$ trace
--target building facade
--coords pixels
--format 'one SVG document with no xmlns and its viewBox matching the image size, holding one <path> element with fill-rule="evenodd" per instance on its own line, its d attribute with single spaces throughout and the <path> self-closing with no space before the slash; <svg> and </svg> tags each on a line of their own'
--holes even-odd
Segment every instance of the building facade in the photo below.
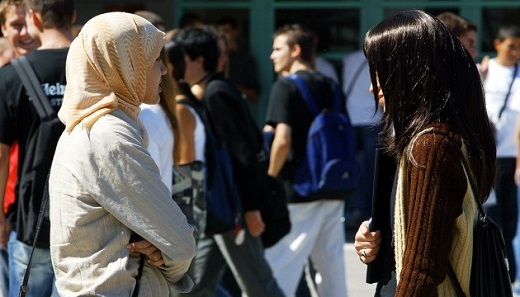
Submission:
<svg viewBox="0 0 520 297">
<path fill-rule="evenodd" d="M 382 19 L 401 10 L 410 9 L 421 9 L 435 15 L 445 11 L 450 11 L 466 18 L 478 27 L 478 46 L 481 57 L 486 54 L 493 54 L 493 38 L 498 28 L 503 25 L 510 24 L 520 25 L 520 1 L 516 0 L 425 0 L 421 1 L 403 0 L 150 0 L 140 3 L 134 0 L 126 1 L 105 1 L 77 0 L 78 14 L 78 22 L 83 23 L 95 14 L 105 11 L 116 10 L 134 11 L 140 9 L 151 10 L 161 15 L 166 21 L 169 28 L 177 28 L 184 13 L 188 12 L 198 14 L 206 24 L 211 24 L 223 16 L 232 16 L 237 20 L 241 29 L 241 42 L 257 60 L 261 84 L 261 99 L 258 110 L 259 123 L 263 118 L 267 97 L 275 76 L 269 57 L 272 46 L 272 35 L 276 28 L 289 23 L 300 23 L 315 30 L 319 39 L 319 55 L 334 63 L 339 73 L 341 59 L 349 52 L 360 49 L 365 33 Z"/>
</svg>

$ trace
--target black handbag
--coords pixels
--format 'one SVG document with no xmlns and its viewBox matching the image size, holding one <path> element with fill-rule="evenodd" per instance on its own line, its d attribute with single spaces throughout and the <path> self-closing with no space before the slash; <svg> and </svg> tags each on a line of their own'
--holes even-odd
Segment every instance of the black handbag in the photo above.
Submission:
<svg viewBox="0 0 520 297">
<path fill-rule="evenodd" d="M 513 297 L 510 278 L 508 272 L 508 262 L 504 239 L 501 231 L 497 224 L 487 216 L 483 209 L 481 201 L 478 199 L 476 183 L 472 174 L 468 163 L 459 145 L 454 142 L 447 134 L 437 131 L 431 131 L 431 133 L 439 134 L 445 137 L 456 147 L 461 159 L 461 161 L 467 176 L 478 207 L 477 219 L 473 231 L 473 246 L 472 265 L 470 283 L 470 295 L 474 297 L 492 297 L 490 296 Z M 455 288 L 456 293 L 458 297 L 465 296 L 454 272 L 452 265 L 449 263 L 448 275 Z"/>
<path fill-rule="evenodd" d="M 290 232 L 291 226 L 287 204 L 287 199 L 283 182 L 266 174 L 264 177 L 265 178 L 267 191 L 264 202 L 261 207 L 260 211 L 265 224 L 265 231 L 260 235 L 265 249 L 274 245 L 283 237 Z"/>
</svg>

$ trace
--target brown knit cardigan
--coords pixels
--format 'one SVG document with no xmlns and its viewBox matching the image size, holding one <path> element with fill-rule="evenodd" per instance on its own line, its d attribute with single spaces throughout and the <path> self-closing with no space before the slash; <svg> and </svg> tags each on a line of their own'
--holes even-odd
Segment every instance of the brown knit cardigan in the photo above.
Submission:
<svg viewBox="0 0 520 297">
<path fill-rule="evenodd" d="M 469 297 L 469 283 L 471 267 L 472 243 L 472 232 L 476 214 L 476 204 L 457 150 L 444 135 L 427 133 L 416 137 L 411 142 L 399 163 L 399 177 L 397 187 L 394 226 L 394 232 L 397 284 L 396 296 L 455 296 L 452 285 L 447 274 L 448 264 L 451 263 L 463 290 Z M 429 128 L 447 133 L 456 143 L 461 143 L 461 138 L 444 124 L 437 124 Z"/>
</svg>

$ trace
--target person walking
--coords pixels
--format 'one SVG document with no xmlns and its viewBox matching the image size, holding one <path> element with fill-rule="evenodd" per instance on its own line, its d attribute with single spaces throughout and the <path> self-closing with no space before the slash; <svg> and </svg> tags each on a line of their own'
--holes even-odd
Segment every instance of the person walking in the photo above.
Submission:
<svg viewBox="0 0 520 297">
<path fill-rule="evenodd" d="M 320 107 L 326 107 L 335 96 L 334 84 L 332 80 L 313 70 L 315 55 L 315 37 L 310 31 L 298 25 L 286 25 L 275 32 L 271 57 L 275 72 L 282 75 L 274 84 L 271 90 L 266 118 L 266 129 L 274 130 L 274 138 L 271 147 L 268 175 L 284 180 L 289 206 L 289 215 L 292 227 L 289 233 L 273 246 L 266 250 L 266 257 L 286 297 L 294 297 L 307 258 L 310 256 L 322 278 L 322 282 L 318 286 L 318 291 L 321 296 L 340 297 L 347 296 L 343 249 L 345 238 L 342 220 L 346 195 L 328 195 L 324 197 L 301 196 L 293 189 L 296 161 L 303 158 L 307 140 L 307 136 L 313 117 L 296 85 L 282 76 L 285 74 L 294 74 L 302 78 L 305 84 L 309 86 Z"/>
<path fill-rule="evenodd" d="M 520 56 L 520 27 L 513 25 L 500 27 L 494 42 L 497 56 L 489 60 L 487 75 L 483 81 L 483 85 L 486 97 L 486 105 L 489 118 L 492 122 L 495 130 L 495 137 L 497 148 L 497 176 L 495 188 L 496 204 L 492 205 L 485 205 L 488 215 L 501 227 L 504 237 L 509 264 L 509 271 L 512 283 L 514 282 L 516 274 L 515 252 L 513 248 L 513 240 L 517 230 L 518 214 L 518 191 L 515 182 L 515 173 L 517 158 L 517 149 L 515 137 L 516 122 L 520 113 L 520 72 L 518 60 Z"/>
<path fill-rule="evenodd" d="M 284 296 L 278 285 L 264 256 L 264 250 L 260 237 L 266 226 L 259 211 L 265 192 L 258 181 L 260 167 L 258 159 L 262 141 L 260 132 L 254 122 L 240 93 L 232 83 L 224 79 L 223 75 L 217 71 L 219 53 L 217 35 L 204 28 L 192 28 L 179 32 L 174 41 L 183 46 L 185 66 L 184 79 L 190 85 L 194 95 L 201 101 L 203 112 L 202 119 L 207 127 L 206 131 L 212 131 L 219 143 L 228 150 L 233 174 L 233 178 L 243 210 L 244 229 L 239 224 L 224 231 L 213 234 L 207 232 L 200 235 L 197 245 L 198 253 L 192 264 L 192 268 L 195 285 L 192 291 L 184 296 L 215 296 L 219 282 L 228 264 L 244 295 L 251 297 L 261 297 L 266 296 L 279 297 Z M 183 127 L 181 122 L 181 129 L 191 130 L 191 141 L 192 145 L 191 156 L 185 155 L 186 160 L 199 160 L 201 137 L 205 139 L 207 149 L 210 140 L 207 133 L 197 133 L 196 129 L 199 124 L 199 117 L 191 119 L 191 125 Z M 205 157 L 208 180 L 215 171 L 209 157 L 213 153 L 206 150 Z M 183 112 L 186 115 L 192 111 L 187 109 Z M 206 231 L 212 226 L 206 224 Z"/>
</svg>

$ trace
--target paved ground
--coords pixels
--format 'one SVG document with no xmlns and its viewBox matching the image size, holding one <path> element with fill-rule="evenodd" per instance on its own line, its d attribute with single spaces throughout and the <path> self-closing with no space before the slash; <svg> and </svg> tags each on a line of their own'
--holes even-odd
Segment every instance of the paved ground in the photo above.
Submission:
<svg viewBox="0 0 520 297">
<path fill-rule="evenodd" d="M 349 297 L 370 297 L 374 296 L 375 285 L 365 283 L 366 270 L 366 266 L 359 259 L 354 249 L 353 243 L 345 243 L 344 249 L 345 253 L 345 259 L 347 271 L 347 286 Z"/>
<path fill-rule="evenodd" d="M 361 262 L 358 257 L 353 246 L 355 232 L 358 230 L 346 229 L 346 243 L 344 246 L 345 262 L 347 273 L 347 288 L 349 297 L 370 297 L 374 296 L 375 288 L 375 284 L 367 284 L 365 280 L 366 278 L 366 265 Z"/>
</svg>

